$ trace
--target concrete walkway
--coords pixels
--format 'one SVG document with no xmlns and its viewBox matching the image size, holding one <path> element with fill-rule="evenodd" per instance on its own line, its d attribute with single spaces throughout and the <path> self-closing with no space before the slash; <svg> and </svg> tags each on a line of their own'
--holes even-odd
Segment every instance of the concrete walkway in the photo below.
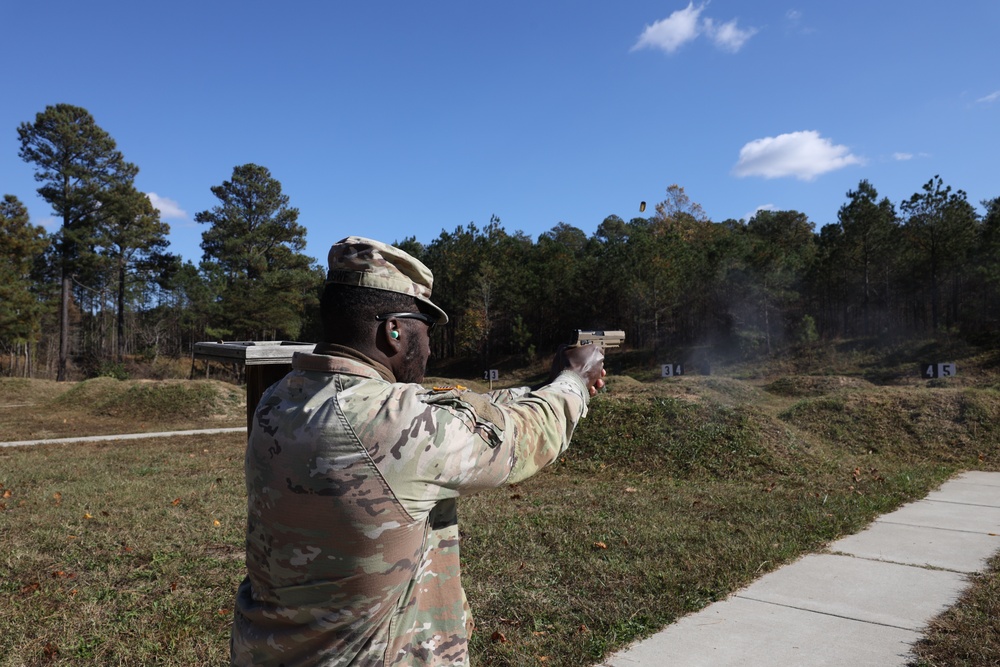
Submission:
<svg viewBox="0 0 1000 667">
<path fill-rule="evenodd" d="M 234 427 L 230 428 L 203 429 L 160 432 L 88 436 L 56 438 L 49 439 L 0 442 L 0 447 L 27 446 L 46 444 L 58 444 L 88 442 L 116 440 L 128 440 L 180 436 L 246 432 L 246 427 Z"/>
<path fill-rule="evenodd" d="M 800 667 L 829 666 L 862 667 L 906 667 L 911 646 L 920 639 L 927 622 L 952 605 L 968 584 L 967 575 L 985 569 L 985 560 L 1000 549 L 1000 473 L 968 472 L 953 478 L 925 498 L 879 518 L 864 531 L 831 544 L 825 552 L 807 556 L 769 574 L 724 600 L 684 617 L 661 632 L 605 660 L 603 667 L 720 667 L 734 666 Z"/>
</svg>

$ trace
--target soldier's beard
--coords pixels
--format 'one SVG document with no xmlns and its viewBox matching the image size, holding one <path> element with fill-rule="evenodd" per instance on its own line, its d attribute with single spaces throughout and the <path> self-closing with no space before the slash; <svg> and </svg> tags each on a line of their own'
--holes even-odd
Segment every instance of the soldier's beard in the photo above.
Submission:
<svg viewBox="0 0 1000 667">
<path fill-rule="evenodd" d="M 422 353 L 422 343 L 419 336 L 408 336 L 402 364 L 397 375 L 397 381 L 405 383 L 419 383 L 423 381 L 426 371 L 427 358 Z"/>
</svg>

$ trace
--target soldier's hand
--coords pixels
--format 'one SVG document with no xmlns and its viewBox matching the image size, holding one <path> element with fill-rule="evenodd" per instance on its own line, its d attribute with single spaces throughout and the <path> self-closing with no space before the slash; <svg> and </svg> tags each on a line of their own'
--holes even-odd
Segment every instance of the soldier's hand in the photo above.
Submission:
<svg viewBox="0 0 1000 667">
<path fill-rule="evenodd" d="M 605 385 L 603 378 L 607 375 L 603 365 L 604 359 L 604 349 L 598 345 L 582 345 L 582 346 L 563 348 L 557 353 L 552 371 L 557 372 L 555 367 L 558 363 L 561 370 L 571 370 L 582 377 L 592 397 Z"/>
</svg>

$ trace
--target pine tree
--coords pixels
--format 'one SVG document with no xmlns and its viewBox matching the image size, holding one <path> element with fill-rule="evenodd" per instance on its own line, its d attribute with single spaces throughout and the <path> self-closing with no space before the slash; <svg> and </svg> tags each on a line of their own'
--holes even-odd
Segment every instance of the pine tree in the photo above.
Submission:
<svg viewBox="0 0 1000 667">
<path fill-rule="evenodd" d="M 210 189 L 220 202 L 217 207 L 196 214 L 195 221 L 211 225 L 203 234 L 204 270 L 221 275 L 218 326 L 236 337 L 252 340 L 271 338 L 296 338 L 302 326 L 306 306 L 317 300 L 317 285 L 322 282 L 322 272 L 313 268 L 315 260 L 300 253 L 305 247 L 305 228 L 297 223 L 299 210 L 289 206 L 289 198 L 282 193 L 280 182 L 272 177 L 267 168 L 253 164 L 234 167 L 232 179 Z"/>
<path fill-rule="evenodd" d="M 125 161 L 111 136 L 97 125 L 92 116 L 85 109 L 67 104 L 56 104 L 37 114 L 34 123 L 22 123 L 18 129 L 20 144 L 19 157 L 36 166 L 35 179 L 43 184 L 37 191 L 52 207 L 55 214 L 62 219 L 62 227 L 54 238 L 61 276 L 60 350 L 57 380 L 66 380 L 69 351 L 69 307 L 73 277 L 93 259 L 100 193 L 118 184 L 132 182 L 138 170 L 135 166 Z"/>
</svg>

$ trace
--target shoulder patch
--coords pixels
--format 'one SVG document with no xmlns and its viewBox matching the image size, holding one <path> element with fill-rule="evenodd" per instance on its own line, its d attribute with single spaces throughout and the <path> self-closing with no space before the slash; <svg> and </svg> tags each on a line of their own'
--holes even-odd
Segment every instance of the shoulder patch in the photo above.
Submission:
<svg viewBox="0 0 1000 667">
<path fill-rule="evenodd" d="M 427 403 L 449 408 L 464 421 L 469 429 L 479 434 L 493 448 L 502 442 L 506 422 L 504 413 L 492 400 L 488 394 L 480 394 L 470 391 L 448 390 L 446 391 L 429 393 L 422 396 L 422 400 Z"/>
</svg>

